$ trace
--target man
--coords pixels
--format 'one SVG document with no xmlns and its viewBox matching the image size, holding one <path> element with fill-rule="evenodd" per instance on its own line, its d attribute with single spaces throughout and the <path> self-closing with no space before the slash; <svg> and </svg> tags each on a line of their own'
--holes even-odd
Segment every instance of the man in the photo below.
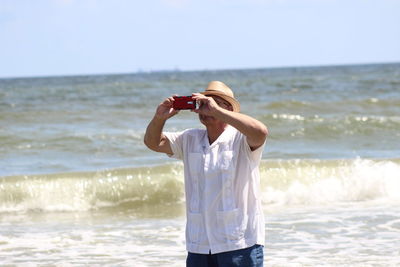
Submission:
<svg viewBox="0 0 400 267">
<path fill-rule="evenodd" d="M 240 112 L 240 104 L 235 98 L 231 89 L 223 83 L 218 81 L 209 82 L 206 92 L 192 94 L 199 107 L 192 111 L 199 114 L 199 119 L 206 129 L 191 129 L 176 133 L 163 132 L 163 128 L 166 121 L 178 113 L 173 107 L 174 97 L 169 97 L 159 105 L 153 118 L 147 128 L 144 139 L 145 144 L 152 150 L 183 160 L 184 166 L 187 220 L 186 229 L 186 246 L 188 251 L 187 266 L 243 266 L 247 267 L 256 266 L 263 266 L 264 227 L 264 218 L 261 203 L 259 172 L 258 168 L 268 131 L 265 125 L 259 121 Z"/>
</svg>

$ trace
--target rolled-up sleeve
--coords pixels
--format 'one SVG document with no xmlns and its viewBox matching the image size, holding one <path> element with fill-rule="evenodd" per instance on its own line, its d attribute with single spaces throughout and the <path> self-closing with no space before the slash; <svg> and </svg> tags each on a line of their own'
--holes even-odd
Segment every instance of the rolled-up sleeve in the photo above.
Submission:
<svg viewBox="0 0 400 267">
<path fill-rule="evenodd" d="M 168 154 L 168 156 L 174 158 L 178 159 L 183 160 L 183 133 L 185 132 L 165 132 L 163 133 L 169 141 L 173 154 Z"/>
<path fill-rule="evenodd" d="M 265 142 L 258 148 L 252 151 L 247 141 L 247 137 L 243 135 L 242 134 L 243 138 L 241 140 L 241 146 L 246 152 L 246 153 L 253 163 L 258 165 L 262 157 L 262 155 L 266 142 Z"/>
</svg>

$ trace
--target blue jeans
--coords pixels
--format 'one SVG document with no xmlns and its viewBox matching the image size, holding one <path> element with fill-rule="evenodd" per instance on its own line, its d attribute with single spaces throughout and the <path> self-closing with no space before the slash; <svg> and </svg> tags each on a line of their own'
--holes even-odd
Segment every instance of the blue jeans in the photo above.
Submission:
<svg viewBox="0 0 400 267">
<path fill-rule="evenodd" d="M 263 246 L 259 245 L 255 245 L 248 248 L 220 253 L 214 254 L 198 254 L 189 252 L 187 257 L 186 264 L 187 267 L 263 267 Z"/>
</svg>

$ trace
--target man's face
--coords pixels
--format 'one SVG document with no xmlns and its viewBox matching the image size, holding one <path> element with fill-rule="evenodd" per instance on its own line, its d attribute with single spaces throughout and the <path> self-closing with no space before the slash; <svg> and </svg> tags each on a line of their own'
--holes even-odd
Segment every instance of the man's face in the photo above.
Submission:
<svg viewBox="0 0 400 267">
<path fill-rule="evenodd" d="M 230 103 L 226 101 L 222 98 L 218 96 L 211 96 L 218 105 L 219 106 L 227 110 L 233 111 L 233 109 Z M 212 124 L 214 124 L 220 122 L 220 121 L 215 118 L 214 117 L 205 115 L 199 114 L 199 118 L 202 123 L 206 126 Z"/>
</svg>

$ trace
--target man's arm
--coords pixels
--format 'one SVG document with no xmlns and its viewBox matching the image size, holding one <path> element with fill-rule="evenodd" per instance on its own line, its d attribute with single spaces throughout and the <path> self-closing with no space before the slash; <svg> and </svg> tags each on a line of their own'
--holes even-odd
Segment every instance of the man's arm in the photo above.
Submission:
<svg viewBox="0 0 400 267">
<path fill-rule="evenodd" d="M 157 107 L 156 113 L 151 121 L 148 126 L 144 138 L 144 142 L 147 147 L 152 150 L 158 152 L 169 154 L 173 154 L 171 146 L 168 139 L 161 133 L 167 120 L 178 113 L 178 111 L 173 109 L 172 106 L 174 99 L 171 97 L 169 97 Z"/>
<path fill-rule="evenodd" d="M 257 120 L 247 115 L 240 113 L 227 110 L 221 108 L 216 112 L 215 117 L 221 120 L 234 127 L 243 134 L 247 137 L 247 141 L 252 151 L 253 151 L 262 146 L 266 140 L 268 133 L 268 129 L 264 124 Z"/>
<path fill-rule="evenodd" d="M 266 126 L 261 122 L 247 115 L 241 113 L 235 112 L 225 109 L 221 107 L 216 103 L 212 97 L 207 97 L 203 95 L 199 94 L 194 94 L 195 99 L 201 102 L 200 108 L 194 112 L 198 113 L 212 116 L 234 127 L 243 134 L 247 137 L 247 141 L 252 151 L 253 151 L 262 146 L 266 140 L 268 134 L 268 130 Z"/>
</svg>

